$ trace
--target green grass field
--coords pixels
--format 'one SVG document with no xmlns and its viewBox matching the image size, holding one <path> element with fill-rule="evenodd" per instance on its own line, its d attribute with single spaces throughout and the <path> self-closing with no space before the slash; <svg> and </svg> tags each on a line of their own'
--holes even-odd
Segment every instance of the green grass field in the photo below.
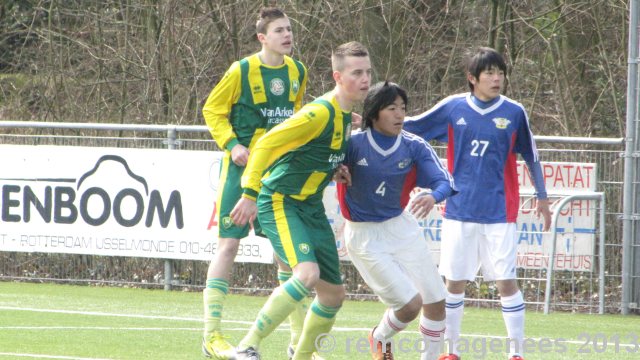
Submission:
<svg viewBox="0 0 640 360">
<path fill-rule="evenodd" d="M 202 304 L 201 293 L 172 291 L 61 285 L 0 282 L 0 359 L 203 359 L 200 352 Z M 640 317 L 631 316 L 554 313 L 547 316 L 529 311 L 527 315 L 526 335 L 533 350 L 527 354 L 526 360 L 545 359 L 640 359 Z M 366 337 L 369 329 L 377 323 L 384 309 L 380 303 L 348 301 L 340 312 L 332 336 L 335 346 L 334 350 L 324 354 L 327 359 L 368 359 Z M 465 343 L 469 345 L 469 353 L 463 359 L 507 359 L 498 348 L 504 348 L 504 327 L 500 311 L 466 307 L 463 327 Z M 225 309 L 223 326 L 232 343 L 237 343 L 245 333 L 266 297 L 230 295 Z M 271 360 L 285 359 L 285 350 L 288 343 L 288 327 L 282 326 L 263 342 L 261 349 L 262 359 Z M 402 335 L 401 351 L 396 351 L 396 359 L 419 359 L 419 354 L 408 352 L 419 340 L 415 322 Z"/>
</svg>

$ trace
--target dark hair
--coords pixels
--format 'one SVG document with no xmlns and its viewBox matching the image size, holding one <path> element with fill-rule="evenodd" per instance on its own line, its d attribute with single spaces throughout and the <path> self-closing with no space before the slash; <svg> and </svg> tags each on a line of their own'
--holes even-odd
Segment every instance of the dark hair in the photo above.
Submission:
<svg viewBox="0 0 640 360">
<path fill-rule="evenodd" d="M 268 26 L 270 23 L 278 19 L 287 17 L 283 11 L 278 8 L 272 7 L 261 8 L 259 15 L 256 25 L 256 33 L 260 34 L 266 34 Z"/>
<path fill-rule="evenodd" d="M 468 57 L 467 64 L 467 72 L 477 79 L 479 78 L 481 72 L 491 68 L 496 67 L 504 72 L 506 77 L 507 66 L 503 56 L 494 49 L 487 47 L 479 47 L 476 51 Z M 469 88 L 473 91 L 475 86 L 468 81 Z"/>
<path fill-rule="evenodd" d="M 333 71 L 342 71 L 344 67 L 344 59 L 349 56 L 354 57 L 365 57 L 369 55 L 367 48 L 362 44 L 356 41 L 352 41 L 340 45 L 332 51 L 331 59 Z"/>
<path fill-rule="evenodd" d="M 379 112 L 386 107 L 394 103 L 397 97 L 401 97 L 406 105 L 408 104 L 408 99 L 406 91 L 398 85 L 392 82 L 387 81 L 383 82 L 378 82 L 370 88 L 363 105 L 363 118 L 361 128 L 365 129 L 369 127 L 373 127 L 374 120 L 377 119 Z"/>
</svg>

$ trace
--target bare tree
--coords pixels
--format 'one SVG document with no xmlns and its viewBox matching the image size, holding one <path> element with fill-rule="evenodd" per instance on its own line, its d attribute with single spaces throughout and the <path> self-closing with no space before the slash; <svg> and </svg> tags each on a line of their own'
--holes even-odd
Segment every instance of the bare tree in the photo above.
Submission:
<svg viewBox="0 0 640 360">
<path fill-rule="evenodd" d="M 275 5 L 283 8 L 291 18 L 296 44 L 293 56 L 302 60 L 309 69 L 308 101 L 331 89 L 330 51 L 336 44 L 356 39 L 369 47 L 375 69 L 375 80 L 391 79 L 409 89 L 411 112 L 424 110 L 451 93 L 468 90 L 461 61 L 466 51 L 478 46 L 492 46 L 505 54 L 510 64 L 508 93 L 528 108 L 536 133 L 593 136 L 622 136 L 625 105 L 627 3 L 621 0 L 573 1 L 518 1 L 494 0 L 487 2 L 437 0 L 281 0 L 198 0 L 194 1 L 160 0 L 132 1 L 128 0 L 78 1 L 24 0 L 0 3 L 0 118 L 22 120 L 202 124 L 200 108 L 212 88 L 232 62 L 260 49 L 255 34 L 255 23 L 260 6 Z"/>
</svg>

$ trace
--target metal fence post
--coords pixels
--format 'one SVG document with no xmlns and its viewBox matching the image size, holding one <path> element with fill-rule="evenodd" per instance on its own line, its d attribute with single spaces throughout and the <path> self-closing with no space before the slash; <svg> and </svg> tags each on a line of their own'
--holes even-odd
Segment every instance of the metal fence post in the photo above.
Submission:
<svg viewBox="0 0 640 360">
<path fill-rule="evenodd" d="M 173 261 L 170 259 L 164 259 L 164 275 L 165 273 L 164 282 L 164 290 L 169 292 L 172 288 L 173 276 Z M 177 141 L 177 132 L 175 127 L 170 127 L 167 131 L 167 146 L 169 150 L 174 150 L 178 147 L 176 145 Z"/>
<path fill-rule="evenodd" d="M 633 183 L 637 177 L 636 170 L 637 160 L 633 157 L 637 150 L 638 144 L 637 136 L 640 129 L 638 122 L 638 83 L 639 41 L 638 34 L 640 30 L 638 26 L 639 8 L 638 0 L 630 0 L 629 5 L 629 28 L 628 59 L 626 131 L 624 159 L 623 202 L 623 212 L 622 219 L 623 223 L 622 252 L 622 288 L 621 311 L 623 315 L 629 315 L 633 284 L 632 278 L 633 254 L 633 241 L 634 228 L 638 222 L 634 218 L 634 209 L 639 210 L 635 202 L 636 197 L 634 193 L 636 187 Z"/>
<path fill-rule="evenodd" d="M 606 231 L 604 226 L 605 222 L 606 200 L 603 192 L 600 201 L 599 232 L 599 277 L 600 281 L 599 292 L 599 314 L 604 314 L 605 306 L 605 262 L 605 245 Z"/>
</svg>

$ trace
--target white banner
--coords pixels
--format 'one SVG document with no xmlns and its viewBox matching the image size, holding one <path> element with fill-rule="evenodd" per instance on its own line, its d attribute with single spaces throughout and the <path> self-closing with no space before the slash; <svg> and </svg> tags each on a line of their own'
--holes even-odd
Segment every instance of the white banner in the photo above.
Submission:
<svg viewBox="0 0 640 360">
<path fill-rule="evenodd" d="M 217 224 L 215 220 L 215 204 L 221 152 L 149 149 L 95 148 L 87 147 L 0 145 L 0 251 L 41 252 L 202 260 L 211 260 L 217 245 Z M 595 201 L 574 201 L 562 211 L 559 218 L 556 269 L 592 271 L 595 236 Z M 534 217 L 535 199 L 532 195 L 522 195 L 518 223 L 518 266 L 528 268 L 547 268 L 551 234 L 541 234 L 542 221 Z M 596 191 L 596 164 L 559 163 L 543 163 L 543 170 L 548 191 L 555 194 L 583 190 Z M 251 235 L 241 241 L 236 262 L 272 263 L 273 252 L 269 240 Z M 334 183 L 325 190 L 324 203 L 329 220 L 334 230 L 339 254 L 342 260 L 348 260 L 343 237 L 344 220 L 340 214 Z M 440 204 L 421 224 L 435 260 L 439 261 L 441 210 Z M 523 163 L 518 163 L 518 171 L 521 194 L 533 194 L 533 188 Z"/>
<path fill-rule="evenodd" d="M 45 252 L 180 259 L 211 260 L 216 249 L 217 231 L 214 214 L 220 158 L 222 153 L 206 151 L 183 151 L 156 149 L 136 149 L 47 146 L 24 146 L 0 145 L 0 251 Z M 242 241 L 236 261 L 269 263 L 273 261 L 272 248 L 267 239 L 252 236 Z"/>
</svg>

